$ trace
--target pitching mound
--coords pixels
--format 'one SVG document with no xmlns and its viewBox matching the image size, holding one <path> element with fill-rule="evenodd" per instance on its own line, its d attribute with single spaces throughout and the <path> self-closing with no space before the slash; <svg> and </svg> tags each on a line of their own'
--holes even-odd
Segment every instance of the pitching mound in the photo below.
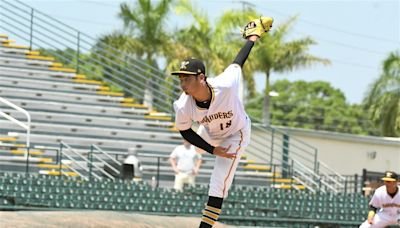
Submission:
<svg viewBox="0 0 400 228">
<path fill-rule="evenodd" d="M 126 212 L 100 211 L 15 211 L 6 211 L 8 212 L 0 211 L 0 223 L 2 228 L 6 228 L 24 227 L 29 228 L 38 227 L 55 227 L 53 228 L 66 227 L 76 228 L 79 227 L 91 227 L 95 228 L 114 227 L 151 228 L 195 228 L 199 226 L 201 214 L 198 218 L 194 217 L 159 216 L 153 215 L 138 214 Z M 213 227 L 218 228 L 222 228 L 235 227 L 218 223 Z"/>
</svg>

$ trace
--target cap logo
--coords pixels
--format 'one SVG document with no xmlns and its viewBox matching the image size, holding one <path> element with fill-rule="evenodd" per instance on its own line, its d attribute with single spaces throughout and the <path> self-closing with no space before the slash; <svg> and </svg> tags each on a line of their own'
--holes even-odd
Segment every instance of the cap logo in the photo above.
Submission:
<svg viewBox="0 0 400 228">
<path fill-rule="evenodd" d="M 387 172 L 386 177 L 392 177 L 392 173 L 391 172 Z"/>
<path fill-rule="evenodd" d="M 181 64 L 180 69 L 186 69 L 186 68 L 189 63 L 189 61 L 182 61 Z"/>
</svg>

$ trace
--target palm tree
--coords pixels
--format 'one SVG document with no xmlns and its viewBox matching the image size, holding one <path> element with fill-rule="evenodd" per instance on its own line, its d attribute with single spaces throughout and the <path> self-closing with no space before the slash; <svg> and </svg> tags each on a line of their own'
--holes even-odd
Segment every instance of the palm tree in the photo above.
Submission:
<svg viewBox="0 0 400 228">
<path fill-rule="evenodd" d="M 136 4 L 131 6 L 127 3 L 122 3 L 120 6 L 120 12 L 118 16 L 123 20 L 125 32 L 132 37 L 140 44 L 142 48 L 138 50 L 143 56 L 147 63 L 157 68 L 156 57 L 162 53 L 162 49 L 170 37 L 166 31 L 166 23 L 172 0 L 163 0 L 158 2 L 158 4 L 153 4 L 156 2 L 149 0 L 137 0 Z"/>
<path fill-rule="evenodd" d="M 169 42 L 170 37 L 166 31 L 166 25 L 172 0 L 163 0 L 156 3 L 156 2 L 149 0 L 137 0 L 135 5 L 130 5 L 127 3 L 122 3 L 120 6 L 120 12 L 118 16 L 124 21 L 124 32 L 135 39 L 137 48 L 131 51 L 137 55 L 141 55 L 140 58 L 144 59 L 146 63 L 158 69 L 157 58 L 162 56 L 163 51 L 165 47 Z M 150 90 L 157 87 L 158 84 L 150 73 L 145 77 L 147 78 L 146 87 L 144 95 L 144 103 L 148 105 L 152 110 L 153 104 L 153 94 Z"/>
<path fill-rule="evenodd" d="M 383 63 L 383 71 L 380 77 L 371 85 L 364 102 L 366 109 L 368 110 L 371 117 L 376 123 L 380 125 L 383 136 L 389 136 L 396 137 L 400 136 L 400 51 L 396 51 L 391 53 Z"/>
<path fill-rule="evenodd" d="M 213 29 L 208 16 L 202 12 L 190 2 L 186 0 L 180 0 L 177 4 L 176 10 L 178 13 L 191 15 L 194 19 L 194 23 L 176 32 L 175 43 L 175 48 L 170 50 L 170 54 L 167 58 L 168 65 L 166 70 L 174 70 L 179 64 L 179 60 L 189 57 L 193 57 L 204 60 L 207 70 L 206 75 L 215 75 L 222 72 L 233 60 L 238 51 L 242 46 L 244 41 L 240 38 L 239 27 L 243 26 L 243 21 L 248 20 L 248 15 L 258 15 L 253 11 L 226 11 L 221 17 L 217 19 Z M 254 94 L 255 87 L 251 69 L 245 65 L 244 72 L 244 79 L 247 84 L 247 88 L 250 95 Z"/>
<path fill-rule="evenodd" d="M 192 2 L 185 0 L 180 0 L 177 4 L 176 9 L 177 13 L 182 14 L 187 14 L 193 17 L 194 23 L 189 25 L 189 26 L 179 30 L 176 33 L 176 42 L 187 51 L 184 53 L 192 56 L 184 56 L 187 57 L 192 57 L 202 59 L 207 67 L 208 75 L 210 70 L 218 70 L 221 66 L 220 59 L 215 51 L 215 48 L 218 42 L 214 38 L 219 35 L 216 34 L 209 21 L 209 17 L 204 13 L 198 10 L 197 7 L 192 4 Z"/>
<path fill-rule="evenodd" d="M 310 46 L 317 43 L 312 38 L 308 37 L 287 42 L 286 43 L 285 38 L 296 19 L 296 17 L 292 17 L 287 21 L 275 29 L 274 28 L 260 40 L 256 47 L 255 54 L 254 52 L 255 69 L 264 73 L 266 77 L 266 81 L 264 93 L 263 116 L 263 125 L 270 126 L 270 99 L 269 95 L 270 91 L 270 78 L 271 72 L 279 72 L 277 73 L 292 71 L 299 68 L 308 67 L 314 64 L 321 63 L 325 65 L 330 64 L 330 60 L 317 57 L 310 54 L 308 52 Z"/>
</svg>

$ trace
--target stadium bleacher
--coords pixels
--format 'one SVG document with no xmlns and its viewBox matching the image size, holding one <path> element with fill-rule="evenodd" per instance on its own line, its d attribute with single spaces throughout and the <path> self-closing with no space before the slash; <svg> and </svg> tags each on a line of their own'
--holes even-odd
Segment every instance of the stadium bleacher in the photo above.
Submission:
<svg viewBox="0 0 400 228">
<path fill-rule="evenodd" d="M 145 178 L 149 179 L 158 173 L 166 181 L 172 182 L 174 176 L 167 159 L 168 155 L 181 140 L 180 134 L 175 131 L 169 115 L 154 115 L 152 111 L 143 104 L 134 103 L 134 99 L 124 97 L 122 93 L 110 92 L 108 87 L 101 81 L 87 80 L 86 76 L 74 73 L 74 69 L 66 68 L 54 62 L 54 58 L 40 55 L 38 51 L 31 52 L 22 46 L 11 46 L 3 44 L 0 48 L 0 96 L 29 111 L 32 119 L 30 140 L 33 147 L 30 151 L 30 156 L 41 158 L 40 162 L 33 167 L 28 168 L 32 172 L 38 172 L 52 174 L 58 174 L 57 156 L 56 151 L 61 141 L 66 143 L 82 154 L 87 154 L 89 146 L 93 144 L 99 146 L 110 154 L 125 154 L 128 148 L 137 148 L 143 164 Z M 263 165 L 252 164 L 255 162 L 243 159 L 243 166 L 239 167 L 236 182 L 244 184 L 253 183 L 248 177 L 254 176 L 253 184 L 265 182 L 265 177 L 271 176 L 271 169 Z M 16 145 L 21 145 L 27 139 L 24 130 L 16 127 L 14 123 L 4 120 L 0 120 L 2 134 L 14 134 L 18 138 L 12 138 Z M 212 169 L 213 159 L 209 159 L 204 164 L 198 179 L 201 183 L 208 183 L 208 179 Z M 13 165 L 9 157 L 7 162 L 3 162 L 3 167 L 15 171 L 26 171 L 25 165 L 21 162 Z M 10 145 L 2 150 L 2 154 L 15 155 L 17 150 L 22 157 L 26 150 L 16 146 Z M 25 119 L 23 114 L 7 106 L 0 104 L 3 111 L 17 119 Z M 157 164 L 157 156 L 162 157 L 161 163 Z M 38 148 L 44 148 L 39 153 Z M 67 172 L 72 175 L 77 175 L 72 172 Z M 65 170 L 69 167 L 62 165 Z"/>
<path fill-rule="evenodd" d="M 18 45 L 6 35 L 0 35 L 0 96 L 25 109 L 30 113 L 32 119 L 30 141 L 30 148 L 26 148 L 27 133 L 9 121 L 0 118 L 0 210 L 107 210 L 169 215 L 199 216 L 207 199 L 209 177 L 213 166 L 213 158 L 206 154 L 195 187 L 186 187 L 182 193 L 171 189 L 174 174 L 167 159 L 174 147 L 181 143 L 181 137 L 174 127 L 172 116 L 167 112 L 158 111 L 136 96 L 111 89 L 110 83 L 80 72 L 77 67 L 64 66 L 57 56 L 44 56 L 42 52 L 23 45 Z M 223 223 L 242 226 L 293 227 L 325 226 L 330 227 L 354 227 L 365 218 L 369 199 L 358 193 L 344 193 L 331 182 L 322 180 L 321 176 L 303 172 L 320 166 L 314 159 L 316 149 L 292 139 L 284 132 L 253 124 L 252 142 L 246 155 L 242 157 L 229 196 L 225 201 L 220 219 Z M 144 181 L 140 182 L 109 178 L 91 166 L 98 166 L 104 170 L 104 162 L 87 160 L 94 154 L 93 146 L 99 146 L 108 155 L 121 162 L 126 155 L 129 148 L 135 148 L 142 163 Z M 25 120 L 25 115 L 1 103 L 0 110 L 17 119 Z M 160 181 L 156 186 L 150 184 L 150 180 L 157 175 Z M 86 177 L 81 174 L 86 167 L 90 167 Z M 314 186 L 300 177 L 312 179 Z M 294 159 L 306 168 L 295 165 Z M 324 186 L 332 186 L 332 190 L 321 187 Z M 29 160 L 25 155 L 29 153 Z"/>
</svg>

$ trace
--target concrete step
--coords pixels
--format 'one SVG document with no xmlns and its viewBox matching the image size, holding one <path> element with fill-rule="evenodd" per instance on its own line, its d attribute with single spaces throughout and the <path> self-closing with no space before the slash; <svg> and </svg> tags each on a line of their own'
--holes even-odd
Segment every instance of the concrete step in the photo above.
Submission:
<svg viewBox="0 0 400 228">
<path fill-rule="evenodd" d="M 158 143 L 157 140 L 148 141 L 131 139 L 131 140 L 114 139 L 102 137 L 94 138 L 84 138 L 81 136 L 76 137 L 72 136 L 59 135 L 49 134 L 31 134 L 31 142 L 35 142 L 35 144 L 46 145 L 51 145 L 57 147 L 62 140 L 74 148 L 79 148 L 79 146 L 85 146 L 87 149 L 92 144 L 96 145 L 102 148 L 113 148 L 116 150 L 125 151 L 129 148 L 136 148 L 144 150 L 166 152 L 164 151 L 170 152 L 181 142 L 177 141 L 172 141 L 168 143 Z M 18 137 L 22 141 L 26 141 L 26 136 L 22 134 Z"/>
<path fill-rule="evenodd" d="M 0 65 L 0 72 L 5 75 L 10 75 L 29 76 L 36 76 L 38 75 L 51 77 L 56 78 L 66 78 L 73 79 L 75 78 L 77 74 L 75 73 L 62 72 L 58 72 L 46 70 L 37 70 L 25 68 L 18 68 L 5 65 Z"/>
<path fill-rule="evenodd" d="M 11 76 L 3 76 L 0 72 L 0 80 L 4 86 L 17 86 L 21 88 L 32 89 L 36 89 L 41 88 L 50 91 L 62 91 L 72 93 L 79 93 L 96 94 L 100 86 L 96 85 L 80 84 L 75 83 L 69 80 L 67 81 L 49 81 L 46 77 L 46 79 L 31 78 Z"/>
<path fill-rule="evenodd" d="M 13 86 L 7 87 L 0 85 L 0 96 L 5 97 L 9 96 L 18 97 L 22 99 L 27 98 L 31 99 L 33 98 L 46 100 L 58 102 L 69 102 L 71 103 L 91 105 L 102 104 L 110 106 L 120 106 L 120 102 L 122 101 L 123 97 L 114 97 L 98 95 L 82 94 L 69 93 L 65 92 L 45 91 L 40 89 L 22 89 L 17 86 Z"/>
<path fill-rule="evenodd" d="M 22 67 L 35 67 L 46 70 L 50 68 L 48 67 L 54 67 L 56 66 L 61 68 L 62 64 L 56 64 L 51 60 L 49 61 L 40 59 L 40 56 L 34 56 L 27 58 L 11 58 L 7 56 L 1 55 L 0 56 L 0 65 L 4 65 Z"/>
<path fill-rule="evenodd" d="M 31 133 L 40 132 L 46 132 L 49 134 L 53 133 L 58 135 L 69 134 L 80 135 L 84 135 L 88 138 L 95 137 L 107 137 L 119 139 L 121 138 L 130 139 L 134 138 L 136 140 L 155 140 L 160 142 L 165 141 L 178 141 L 182 138 L 179 133 L 165 132 L 150 131 L 150 130 L 145 131 L 141 131 L 124 129 L 99 127 L 95 127 L 76 125 L 71 125 L 43 123 L 36 121 L 31 123 Z M 0 119 L 0 124 L 3 129 L 7 129 L 10 131 L 19 131 L 15 126 L 15 124 L 9 121 Z"/>
<path fill-rule="evenodd" d="M 127 118 L 139 118 L 143 119 L 144 115 L 148 113 L 148 110 L 132 108 L 113 107 L 97 105 L 91 105 L 75 104 L 62 102 L 58 102 L 39 100 L 26 100 L 21 98 L 11 97 L 3 97 L 21 107 L 28 110 L 45 111 L 57 112 L 71 114 L 75 114 L 90 115 L 106 117 Z M 1 104 L 0 103 L 0 108 L 7 107 Z"/>
<path fill-rule="evenodd" d="M 170 122 L 154 120 L 150 120 L 142 118 L 131 118 L 105 117 L 89 115 L 79 114 L 58 113 L 54 112 L 48 112 L 36 111 L 28 110 L 31 116 L 32 122 L 53 123 L 69 125 L 74 125 L 78 124 L 82 126 L 105 127 L 112 127 L 120 129 L 131 129 L 136 130 L 166 132 L 171 132 L 171 129 L 174 125 L 174 123 Z M 25 119 L 25 115 L 13 109 L 2 109 L 2 111 L 8 114 L 17 119 Z"/>
<path fill-rule="evenodd" d="M 26 163 L 26 162 L 28 159 L 30 163 L 52 163 L 53 161 L 53 159 L 52 158 L 40 157 L 29 157 L 29 160 L 27 157 L 23 156 L 14 156 L 0 155 L 0 160 L 3 161 L 8 161 L 17 162 Z"/>
</svg>

